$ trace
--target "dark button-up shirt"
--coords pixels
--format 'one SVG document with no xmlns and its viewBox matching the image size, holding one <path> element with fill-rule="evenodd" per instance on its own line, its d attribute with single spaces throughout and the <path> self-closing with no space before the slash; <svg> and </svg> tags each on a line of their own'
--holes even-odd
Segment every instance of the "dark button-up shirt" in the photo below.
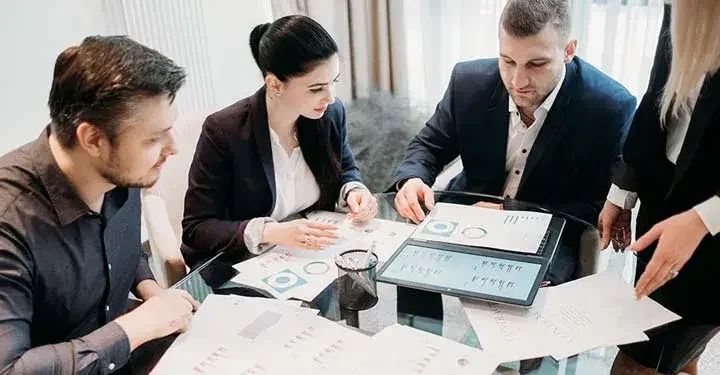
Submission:
<svg viewBox="0 0 720 375">
<path fill-rule="evenodd" d="M 140 281 L 153 278 L 140 246 L 140 192 L 136 189 L 116 188 L 105 194 L 101 213 L 95 213 L 82 201 L 60 169 L 51 153 L 47 128 L 37 140 L 0 157 L 0 373 L 36 374 L 107 373 L 120 369 L 128 361 L 130 354 L 128 339 L 123 330 L 113 320 L 126 312 L 129 293 Z"/>
</svg>

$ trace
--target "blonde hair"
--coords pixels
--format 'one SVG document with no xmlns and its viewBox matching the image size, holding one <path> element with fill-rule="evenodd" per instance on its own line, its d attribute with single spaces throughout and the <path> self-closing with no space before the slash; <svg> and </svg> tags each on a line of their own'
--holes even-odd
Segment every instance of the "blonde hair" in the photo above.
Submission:
<svg viewBox="0 0 720 375">
<path fill-rule="evenodd" d="M 708 75 L 714 74 L 720 67 L 720 0 L 674 0 L 672 7 L 672 24 L 671 28 L 672 50 L 672 62 L 670 74 L 662 98 L 660 109 L 661 120 L 664 126 L 669 115 L 675 118 L 679 116 L 690 112 L 690 103 L 699 83 Z"/>
</svg>

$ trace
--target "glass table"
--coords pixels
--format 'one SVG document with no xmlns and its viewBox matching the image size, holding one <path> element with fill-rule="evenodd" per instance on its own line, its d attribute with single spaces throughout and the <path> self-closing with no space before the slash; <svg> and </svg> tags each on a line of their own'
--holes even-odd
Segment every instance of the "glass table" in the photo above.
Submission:
<svg viewBox="0 0 720 375">
<path fill-rule="evenodd" d="M 341 309 L 338 304 L 337 286 L 333 283 L 311 302 L 304 305 L 320 310 L 322 317 L 353 327 L 369 334 L 373 334 L 395 323 L 403 324 L 457 341 L 470 346 L 480 347 L 480 341 L 471 326 L 458 298 L 399 287 L 378 282 L 378 302 L 374 307 L 360 312 Z M 528 359 L 519 362 L 502 364 L 497 370 L 497 374 L 574 374 L 593 375 L 607 374 L 618 349 L 606 348 L 586 352 L 562 361 L 557 361 L 551 358 Z M 231 267 L 217 260 L 219 255 L 195 269 L 172 287 L 186 290 L 201 302 L 210 294 L 237 294 L 255 296 L 263 296 L 259 292 L 230 282 L 237 272 Z M 532 203 L 498 197 L 477 194 L 453 192 L 436 192 L 435 200 L 467 205 L 483 202 L 502 204 L 504 209 L 546 212 L 566 219 L 566 226 L 581 230 L 585 236 L 597 236 L 597 229 L 594 225 L 563 212 L 554 211 Z M 634 256 L 605 250 L 599 257 L 600 269 L 615 272 L 627 279 L 631 278 L 634 267 Z M 378 219 L 407 222 L 394 208 L 395 194 L 378 194 Z M 595 241 L 595 249 L 583 249 L 583 257 L 593 256 L 598 246 Z M 565 230 L 563 236 L 569 233 L 578 232 Z"/>
</svg>

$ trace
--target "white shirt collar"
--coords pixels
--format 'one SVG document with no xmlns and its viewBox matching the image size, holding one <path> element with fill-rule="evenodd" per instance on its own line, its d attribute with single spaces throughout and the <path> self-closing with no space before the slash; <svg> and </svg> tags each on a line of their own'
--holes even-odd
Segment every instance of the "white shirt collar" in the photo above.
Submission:
<svg viewBox="0 0 720 375">
<path fill-rule="evenodd" d="M 566 73 L 566 67 L 563 63 L 561 78 L 553 90 L 548 96 L 538 109 L 543 109 L 547 113 L 549 112 L 553 105 L 564 82 L 565 77 Z M 518 112 L 518 109 L 511 96 L 509 96 L 509 113 Z"/>
</svg>

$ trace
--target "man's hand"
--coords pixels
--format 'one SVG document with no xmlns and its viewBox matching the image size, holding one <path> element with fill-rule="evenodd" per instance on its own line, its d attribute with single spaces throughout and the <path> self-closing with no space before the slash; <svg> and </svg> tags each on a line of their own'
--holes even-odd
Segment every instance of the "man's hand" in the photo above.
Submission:
<svg viewBox="0 0 720 375">
<path fill-rule="evenodd" d="M 172 289 L 153 296 L 134 310 L 114 320 L 125 332 L 129 341 L 131 351 L 146 342 L 169 335 L 187 328 L 194 311 L 198 309 L 200 305 L 190 294 L 182 290 Z"/>
<path fill-rule="evenodd" d="M 149 280 L 144 280 L 137 284 L 134 295 L 140 299 L 146 301 L 152 297 L 159 294 L 163 294 L 166 290 L 159 285 L 155 280 L 147 279 Z"/>
<path fill-rule="evenodd" d="M 624 250 L 630 243 L 632 238 L 631 221 L 631 211 L 623 209 L 608 201 L 606 201 L 598 219 L 598 227 L 602 240 L 601 248 L 606 249 L 612 240 L 614 250 Z"/>
<path fill-rule="evenodd" d="M 434 191 L 419 178 L 411 178 L 405 182 L 396 195 L 395 200 L 395 208 L 400 215 L 411 220 L 417 224 L 425 219 L 425 214 L 419 200 L 421 198 L 427 209 L 432 210 L 434 206 Z"/>
<path fill-rule="evenodd" d="M 695 210 L 692 209 L 671 217 L 655 225 L 631 246 L 630 250 L 637 252 L 645 250 L 648 246 L 657 241 L 657 246 L 653 255 L 645 270 L 637 282 L 635 289 L 636 297 L 641 298 L 651 294 L 657 289 L 676 276 L 691 257 L 702 239 L 709 233 L 704 223 Z"/>
<path fill-rule="evenodd" d="M 505 209 L 502 203 L 495 203 L 483 201 L 476 202 L 478 203 L 473 204 L 473 207 L 485 208 L 490 209 L 501 210 Z"/>
</svg>

